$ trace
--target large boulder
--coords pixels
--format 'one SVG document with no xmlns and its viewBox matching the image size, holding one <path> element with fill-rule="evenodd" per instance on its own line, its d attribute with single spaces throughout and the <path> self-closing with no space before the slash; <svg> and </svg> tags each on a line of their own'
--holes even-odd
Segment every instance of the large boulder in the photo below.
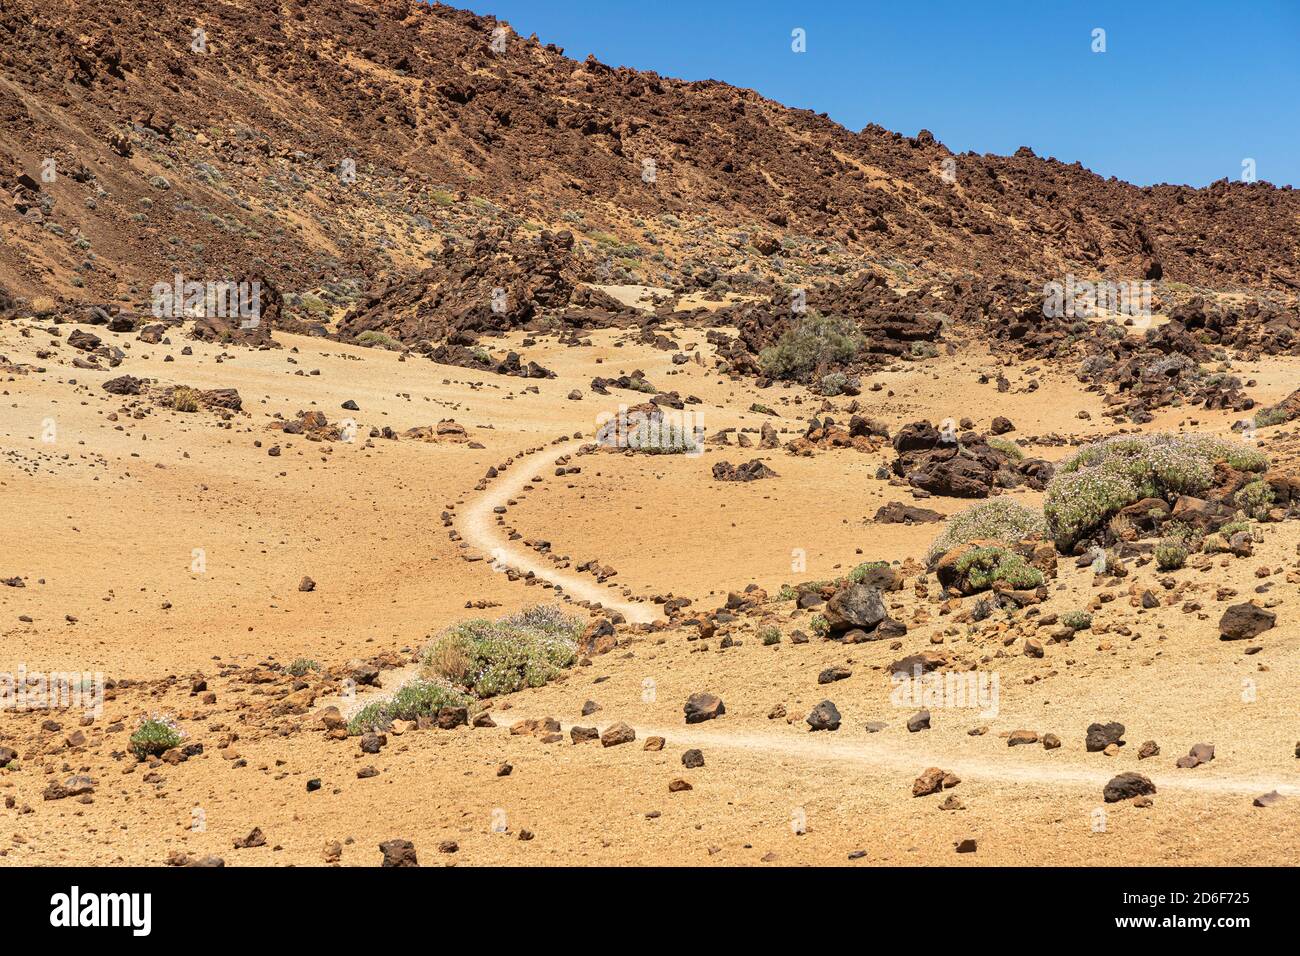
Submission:
<svg viewBox="0 0 1300 956">
<path fill-rule="evenodd" d="M 1227 607 L 1219 622 L 1221 640 L 1240 640 L 1252 638 L 1265 631 L 1275 627 L 1277 614 L 1248 602 Z"/>
<path fill-rule="evenodd" d="M 879 589 L 862 583 L 854 583 L 846 586 L 835 592 L 827 602 L 824 613 L 831 635 L 837 635 L 853 629 L 872 631 L 886 618 L 887 614 Z"/>
</svg>

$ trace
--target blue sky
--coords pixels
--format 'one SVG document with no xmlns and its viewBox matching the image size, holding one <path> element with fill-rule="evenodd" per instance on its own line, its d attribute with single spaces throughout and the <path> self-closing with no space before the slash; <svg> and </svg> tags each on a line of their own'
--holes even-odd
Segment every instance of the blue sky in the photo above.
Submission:
<svg viewBox="0 0 1300 956">
<path fill-rule="evenodd" d="M 784 104 L 824 112 L 855 132 L 871 121 L 908 135 L 926 127 L 953 151 L 1009 153 L 1026 144 L 1037 152 L 1143 185 L 1164 182 L 1202 186 L 1222 177 L 1241 179 L 1243 159 L 1254 158 L 1258 179 L 1300 186 L 1300 2 L 1288 0 L 1077 2 L 1070 0 L 895 0 L 825 0 L 801 3 L 749 0 L 453 0 L 482 14 L 496 14 L 520 33 L 556 43 L 577 60 L 592 52 L 603 62 L 688 79 L 716 79 L 755 90 Z M 791 52 L 791 30 L 806 30 L 807 52 Z M 1091 52 L 1095 28 L 1105 29 L 1105 53 Z"/>
</svg>

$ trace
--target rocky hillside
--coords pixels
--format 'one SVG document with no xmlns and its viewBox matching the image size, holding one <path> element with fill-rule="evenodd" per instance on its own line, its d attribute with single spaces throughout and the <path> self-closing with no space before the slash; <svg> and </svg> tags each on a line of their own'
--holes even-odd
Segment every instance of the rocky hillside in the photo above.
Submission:
<svg viewBox="0 0 1300 956">
<path fill-rule="evenodd" d="M 446 245 L 471 247 L 485 226 L 518 237 L 570 230 L 583 280 L 731 290 L 871 272 L 904 286 L 965 275 L 1012 275 L 1040 283 L 1066 274 L 1162 279 L 1204 289 L 1255 288 L 1293 294 L 1300 285 L 1300 197 L 1265 183 L 1139 188 L 1020 149 L 1014 156 L 954 155 L 925 130 L 911 138 L 872 125 L 858 132 L 719 82 L 688 82 L 566 57 L 557 46 L 514 35 L 491 17 L 415 2 L 198 0 L 182 7 L 153 0 L 0 0 L 0 181 L 8 200 L 0 208 L 0 299 L 142 306 L 153 284 L 180 274 L 202 280 L 258 275 L 281 290 L 298 318 L 323 317 L 424 268 Z"/>
</svg>

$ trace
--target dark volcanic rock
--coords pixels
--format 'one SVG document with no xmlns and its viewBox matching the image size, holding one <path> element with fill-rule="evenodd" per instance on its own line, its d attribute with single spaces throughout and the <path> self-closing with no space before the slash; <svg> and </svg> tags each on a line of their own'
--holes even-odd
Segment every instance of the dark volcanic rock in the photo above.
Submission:
<svg viewBox="0 0 1300 956">
<path fill-rule="evenodd" d="M 1237 640 L 1248 639 L 1274 627 L 1276 623 L 1276 614 L 1249 602 L 1230 606 L 1225 610 L 1218 624 L 1222 640 Z"/>
<path fill-rule="evenodd" d="M 826 730 L 835 731 L 840 727 L 841 717 L 834 703 L 829 700 L 824 700 L 813 708 L 806 719 L 812 731 Z"/>
<path fill-rule="evenodd" d="M 1087 729 L 1085 745 L 1088 752 L 1097 752 L 1104 751 L 1106 747 L 1113 743 L 1120 743 L 1125 731 L 1124 725 L 1117 722 L 1103 723 L 1092 723 Z"/>
<path fill-rule="evenodd" d="M 402 839 L 392 839 L 379 844 L 379 848 L 383 854 L 382 867 L 419 867 L 415 846 L 411 841 Z"/>
<path fill-rule="evenodd" d="M 836 591 L 826 603 L 824 614 L 832 635 L 856 628 L 868 631 L 875 629 L 887 616 L 879 589 L 863 584 L 850 584 Z"/>
<path fill-rule="evenodd" d="M 1138 773 L 1127 772 L 1118 775 L 1111 779 L 1104 788 L 1103 795 L 1105 802 L 1111 803 L 1138 796 L 1156 793 L 1156 787 L 1148 778 Z"/>
<path fill-rule="evenodd" d="M 725 714 L 725 707 L 723 701 L 715 695 L 702 692 L 692 694 L 684 706 L 685 722 L 689 724 L 704 722 Z"/>
<path fill-rule="evenodd" d="M 727 461 L 719 461 L 712 466 L 712 475 L 715 480 L 733 482 L 746 482 L 775 477 L 779 475 L 757 458 L 746 463 L 734 466 Z"/>
</svg>

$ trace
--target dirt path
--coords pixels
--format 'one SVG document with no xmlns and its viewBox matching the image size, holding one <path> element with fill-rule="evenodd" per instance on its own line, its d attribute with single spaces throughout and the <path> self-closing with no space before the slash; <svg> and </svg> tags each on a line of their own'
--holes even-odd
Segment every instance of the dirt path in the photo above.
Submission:
<svg viewBox="0 0 1300 956">
<path fill-rule="evenodd" d="M 585 442 L 576 440 L 560 445 L 553 445 L 517 460 L 457 517 L 456 526 L 464 541 L 484 554 L 502 571 L 509 567 L 520 573 L 531 572 L 537 577 L 554 585 L 572 598 L 589 601 L 620 612 L 631 623 L 648 623 L 660 616 L 652 606 L 624 600 L 611 588 L 601 585 L 575 572 L 559 569 L 523 548 L 515 547 L 496 522 L 493 509 L 518 496 L 538 468 L 552 469 L 554 458 L 575 452 Z"/>
<path fill-rule="evenodd" d="M 816 763 L 847 763 L 912 778 L 931 765 L 956 773 L 961 779 L 1006 784 L 1040 784 L 1091 790 L 1100 798 L 1102 789 L 1112 777 L 1132 767 L 1118 767 L 1101 754 L 1088 755 L 1097 759 L 1085 766 L 1056 754 L 1044 762 L 1041 747 L 1008 748 L 1004 757 L 995 760 L 923 744 L 900 749 L 895 739 L 877 734 L 864 740 L 838 740 L 830 733 L 775 733 L 725 729 L 725 717 L 705 725 L 683 725 L 670 728 L 634 725 L 638 742 L 652 736 L 663 736 L 671 747 L 748 751 L 760 755 L 791 758 Z M 1158 772 L 1153 768 L 1136 768 L 1162 791 L 1184 791 L 1216 794 L 1257 796 L 1272 790 L 1289 797 L 1300 796 L 1300 785 L 1279 783 L 1277 777 L 1214 775 L 1212 765 L 1188 771 Z M 526 717 L 513 709 L 507 713 L 493 715 L 508 726 Z M 561 730 L 567 733 L 571 725 L 565 723 Z"/>
</svg>

